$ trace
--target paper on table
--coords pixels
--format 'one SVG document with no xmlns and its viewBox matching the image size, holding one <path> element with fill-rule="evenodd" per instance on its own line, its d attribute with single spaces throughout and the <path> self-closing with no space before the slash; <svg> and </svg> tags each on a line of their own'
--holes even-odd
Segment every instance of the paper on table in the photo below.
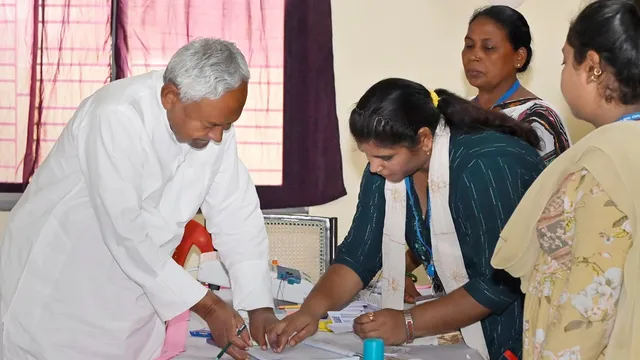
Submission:
<svg viewBox="0 0 640 360">
<path fill-rule="evenodd" d="M 333 333 L 338 334 L 353 332 L 353 323 L 342 323 L 340 324 L 332 323 L 327 325 L 327 326 Z"/>
<path fill-rule="evenodd" d="M 361 353 L 349 350 L 332 344 L 327 342 L 316 340 L 311 338 L 304 341 L 303 344 L 319 349 L 331 352 L 337 354 L 345 356 L 361 356 Z"/>
<path fill-rule="evenodd" d="M 211 345 L 205 343 L 202 338 L 190 338 L 188 341 L 187 352 L 178 356 L 175 360 L 210 360 L 214 359 L 221 349 L 215 346 Z M 305 359 L 310 360 L 306 357 L 300 357 L 295 354 L 300 354 L 299 350 L 290 354 L 288 350 L 280 354 L 273 353 L 271 350 L 263 351 L 256 347 L 248 349 L 251 359 L 260 360 L 282 360 Z M 315 357 L 311 359 L 342 360 L 339 356 L 334 354 L 330 357 Z M 232 357 L 226 354 L 221 358 L 224 360 L 232 360 Z M 324 355 L 326 356 L 326 351 Z"/>
<path fill-rule="evenodd" d="M 360 358 L 356 356 L 355 357 L 345 356 L 310 346 L 304 345 L 304 343 L 292 348 L 287 346 L 281 353 L 276 353 L 271 350 L 262 350 L 258 348 L 250 348 L 248 351 L 249 355 L 258 360 L 298 360 L 303 359 L 326 360 L 335 360 L 358 359 Z"/>
<path fill-rule="evenodd" d="M 368 312 L 372 312 L 380 310 L 378 306 L 362 301 L 354 301 L 342 310 L 338 311 L 330 311 L 327 313 L 332 323 L 327 326 L 336 333 L 344 333 L 353 331 L 353 323 L 356 318 Z"/>
<path fill-rule="evenodd" d="M 252 348 L 248 351 L 251 356 L 258 360 L 278 360 L 301 359 L 326 359 L 328 360 L 359 359 L 359 352 L 351 350 L 352 346 L 345 347 L 338 343 L 320 340 L 313 338 L 309 338 L 293 348 L 287 346 L 282 353 L 275 353 L 271 350 L 264 351 L 257 348 Z M 361 341 L 357 340 L 354 342 L 353 340 L 348 343 L 357 346 L 359 351 Z"/>
</svg>

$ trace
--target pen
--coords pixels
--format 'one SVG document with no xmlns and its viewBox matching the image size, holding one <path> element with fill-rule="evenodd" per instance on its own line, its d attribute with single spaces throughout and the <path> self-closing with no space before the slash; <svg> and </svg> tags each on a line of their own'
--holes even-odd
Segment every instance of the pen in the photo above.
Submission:
<svg viewBox="0 0 640 360">
<path fill-rule="evenodd" d="M 207 329 L 201 329 L 199 330 L 193 330 L 189 331 L 190 335 L 194 337 L 210 338 L 211 336 L 211 332 Z"/>
<path fill-rule="evenodd" d="M 229 341 L 217 356 L 216 359 L 217 360 L 221 359 L 221 358 L 226 352 L 232 344 L 230 341 Z M 246 324 L 244 324 L 237 330 L 236 335 L 237 336 L 239 336 L 246 328 L 247 327 Z"/>
</svg>

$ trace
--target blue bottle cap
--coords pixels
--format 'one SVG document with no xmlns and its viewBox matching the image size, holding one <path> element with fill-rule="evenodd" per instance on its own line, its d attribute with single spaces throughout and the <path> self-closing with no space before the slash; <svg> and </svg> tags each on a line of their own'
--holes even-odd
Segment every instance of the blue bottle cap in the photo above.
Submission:
<svg viewBox="0 0 640 360">
<path fill-rule="evenodd" d="M 376 338 L 364 339 L 363 360 L 384 360 L 384 343 L 382 339 Z"/>
</svg>

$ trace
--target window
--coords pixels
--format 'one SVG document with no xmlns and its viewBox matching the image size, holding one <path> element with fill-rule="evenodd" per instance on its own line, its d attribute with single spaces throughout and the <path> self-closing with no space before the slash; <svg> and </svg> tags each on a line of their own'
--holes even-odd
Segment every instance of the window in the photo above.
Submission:
<svg viewBox="0 0 640 360">
<path fill-rule="evenodd" d="M 135 75 L 164 67 L 177 49 L 188 41 L 198 37 L 219 37 L 235 42 L 244 54 L 249 64 L 252 76 L 249 86 L 249 93 L 243 114 L 236 124 L 239 155 L 248 167 L 254 182 L 258 185 L 282 185 L 282 136 L 284 29 L 284 0 L 225 0 L 221 1 L 193 0 L 186 2 L 165 0 L 161 1 L 137 0 L 127 0 L 125 26 L 128 45 L 127 60 L 130 74 Z"/>
<path fill-rule="evenodd" d="M 34 7 L 34 1 L 14 0 L 3 0 L 0 6 L 0 20 L 4 36 L 0 40 L 2 46 L 0 52 L 1 59 L 0 76 L 3 96 L 0 100 L 0 113 L 3 119 L 0 128 L 0 183 L 21 183 L 23 179 L 24 158 L 27 146 L 32 145 L 26 140 L 31 136 L 35 141 L 32 147 L 38 154 L 40 161 L 44 159 L 81 100 L 105 84 L 110 77 L 110 57 L 109 26 L 110 4 L 99 0 L 81 0 L 70 3 L 63 0 L 46 1 L 46 6 Z M 33 26 L 36 19 L 38 27 Z"/>
<path fill-rule="evenodd" d="M 80 102 L 108 82 L 111 75 L 111 3 L 103 0 L 48 0 L 39 8 L 34 8 L 34 0 L 0 0 L 0 29 L 4 35 L 0 40 L 0 117 L 0 184 L 22 183 L 25 151 L 31 131 L 35 140 L 32 148 L 39 153 L 39 163 L 44 159 Z M 192 39 L 202 36 L 220 37 L 236 42 L 247 58 L 252 74 L 247 102 L 244 113 L 236 125 L 239 143 L 238 151 L 257 185 L 282 185 L 282 129 L 284 0 L 225 0 L 212 2 L 207 0 L 175 1 L 127 0 L 116 14 L 124 26 L 125 34 L 115 34 L 126 39 L 129 48 L 124 55 L 125 63 L 116 65 L 126 68 L 128 76 L 163 68 L 177 49 Z M 33 27 L 34 19 L 39 19 L 37 28 Z M 39 137 L 37 128 L 34 124 L 40 124 Z"/>
<path fill-rule="evenodd" d="M 29 30 L 17 25 L 21 17 L 25 17 L 23 6 L 19 7 L 18 0 L 5 0 L 0 5 L 0 31 L 6 35 L 0 38 L 0 93 L 4 96 L 0 96 L 0 182 L 20 182 L 22 177 L 19 154 L 24 145 L 21 135 L 26 134 L 26 122 L 19 122 L 18 118 L 27 118 L 28 114 L 24 113 L 24 107 L 18 108 L 18 104 L 25 101 L 18 94 L 28 92 L 29 86 L 29 81 L 21 81 L 28 77 L 28 69 L 23 66 L 16 60 L 20 57 L 28 56 L 30 50 L 22 45 L 19 40 L 24 38 Z"/>
</svg>

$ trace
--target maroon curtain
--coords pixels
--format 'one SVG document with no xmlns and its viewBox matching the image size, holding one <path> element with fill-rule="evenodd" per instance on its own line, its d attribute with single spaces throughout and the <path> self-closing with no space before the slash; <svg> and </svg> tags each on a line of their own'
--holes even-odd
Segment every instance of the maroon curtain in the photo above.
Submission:
<svg viewBox="0 0 640 360">
<path fill-rule="evenodd" d="M 283 140 L 284 144 L 283 159 L 283 186 L 258 186 L 258 192 L 264 209 L 268 209 L 320 205 L 334 200 L 346 195 L 343 179 L 338 123 L 336 108 L 333 56 L 331 2 L 327 0 L 286 0 L 284 35 L 284 99 Z"/>
</svg>

